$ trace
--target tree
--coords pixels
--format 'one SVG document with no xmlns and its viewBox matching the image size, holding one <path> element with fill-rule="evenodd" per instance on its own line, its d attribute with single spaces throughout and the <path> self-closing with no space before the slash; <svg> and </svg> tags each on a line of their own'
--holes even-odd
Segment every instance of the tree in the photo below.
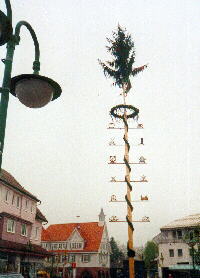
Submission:
<svg viewBox="0 0 200 278">
<path fill-rule="evenodd" d="M 158 254 L 158 248 L 157 244 L 152 241 L 148 241 L 145 246 L 144 253 L 143 253 L 145 265 L 148 270 L 153 269 L 151 268 L 155 268 L 155 259 L 157 258 Z"/>
<path fill-rule="evenodd" d="M 125 257 L 126 257 L 124 253 L 120 248 L 116 241 L 115 241 L 114 237 L 111 237 L 110 241 L 111 253 L 110 257 L 111 267 L 113 268 L 117 268 L 122 267 L 122 264 L 125 259 Z"/>
<path fill-rule="evenodd" d="M 130 77 L 136 75 L 140 72 L 144 70 L 147 65 L 141 66 L 142 67 L 132 68 L 135 61 L 135 54 L 134 43 L 132 39 L 131 35 L 126 32 L 126 29 L 122 29 L 119 24 L 117 30 L 117 31 L 112 32 L 112 39 L 107 38 L 109 45 L 105 47 L 109 53 L 113 56 L 113 60 L 104 62 L 98 60 L 103 69 L 105 77 L 111 77 L 114 81 L 113 85 L 118 86 L 121 88 L 125 85 L 130 89 L 131 87 Z"/>
<path fill-rule="evenodd" d="M 184 241 L 189 245 L 190 249 L 190 255 L 192 258 L 193 267 L 195 270 L 195 265 L 200 265 L 200 226 L 198 226 L 188 230 L 185 234 L 183 238 Z"/>
</svg>

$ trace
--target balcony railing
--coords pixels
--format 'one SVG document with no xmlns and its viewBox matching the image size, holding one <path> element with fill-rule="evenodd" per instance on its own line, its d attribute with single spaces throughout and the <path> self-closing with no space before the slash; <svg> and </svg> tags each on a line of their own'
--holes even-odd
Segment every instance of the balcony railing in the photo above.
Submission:
<svg viewBox="0 0 200 278">
<path fill-rule="evenodd" d="M 182 238 L 181 239 L 175 238 L 161 238 L 163 239 L 159 239 L 159 243 L 185 243 L 186 244 Z"/>
</svg>

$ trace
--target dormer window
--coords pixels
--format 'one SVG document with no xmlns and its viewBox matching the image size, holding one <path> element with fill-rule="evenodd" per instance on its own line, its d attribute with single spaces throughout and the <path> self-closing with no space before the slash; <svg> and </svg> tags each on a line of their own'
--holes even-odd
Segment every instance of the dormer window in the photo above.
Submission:
<svg viewBox="0 0 200 278">
<path fill-rule="evenodd" d="M 176 237 L 176 230 L 173 230 L 172 233 L 174 240 Z"/>
<path fill-rule="evenodd" d="M 66 244 L 62 244 L 62 248 L 65 249 L 67 249 L 67 242 Z"/>
<path fill-rule="evenodd" d="M 56 250 L 58 249 L 58 244 L 53 244 L 53 249 Z"/>
<path fill-rule="evenodd" d="M 83 248 L 83 244 L 81 243 L 74 242 L 70 244 L 71 249 L 82 249 Z"/>
<path fill-rule="evenodd" d="M 177 230 L 177 233 L 178 239 L 182 239 L 182 230 Z"/>
</svg>

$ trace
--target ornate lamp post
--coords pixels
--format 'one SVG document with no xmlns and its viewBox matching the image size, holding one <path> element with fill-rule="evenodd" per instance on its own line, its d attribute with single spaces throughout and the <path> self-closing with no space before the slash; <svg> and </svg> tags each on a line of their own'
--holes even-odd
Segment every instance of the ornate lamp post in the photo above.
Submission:
<svg viewBox="0 0 200 278">
<path fill-rule="evenodd" d="M 4 70 L 4 74 L 2 86 L 0 89 L 1 96 L 0 105 L 0 170 L 1 170 L 3 147 L 4 149 L 4 142 L 6 123 L 8 102 L 9 100 L 9 93 L 17 97 L 21 103 L 30 108 L 39 108 L 44 106 L 51 101 L 59 97 L 61 93 L 61 88 L 58 83 L 47 77 L 39 75 L 40 67 L 40 61 L 39 63 L 40 53 L 39 44 L 35 33 L 33 29 L 29 23 L 25 21 L 18 22 L 15 28 L 15 30 L 13 33 L 12 22 L 12 11 L 11 7 L 10 0 L 5 0 L 6 7 L 7 11 L 7 16 L 0 10 L 0 45 L 3 45 L 7 43 L 7 51 L 6 58 L 1 60 L 5 66 Z M 30 33 L 34 43 L 35 49 L 35 59 L 33 63 L 33 74 L 24 74 L 11 78 L 12 66 L 13 59 L 15 46 L 20 44 L 20 31 L 22 26 L 26 27 Z"/>
</svg>

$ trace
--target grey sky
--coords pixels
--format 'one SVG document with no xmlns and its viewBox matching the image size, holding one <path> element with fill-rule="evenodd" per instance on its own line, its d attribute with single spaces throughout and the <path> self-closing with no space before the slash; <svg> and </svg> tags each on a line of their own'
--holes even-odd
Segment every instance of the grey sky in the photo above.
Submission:
<svg viewBox="0 0 200 278">
<path fill-rule="evenodd" d="M 148 194 L 150 199 L 148 203 L 135 205 L 134 218 L 139 219 L 145 215 L 150 217 L 151 223 L 135 225 L 135 245 L 141 245 L 158 233 L 160 227 L 174 219 L 194 213 L 199 213 L 199 186 L 200 174 L 198 169 L 200 144 L 199 137 L 200 130 L 199 123 L 199 74 L 200 70 L 199 53 L 200 46 L 199 27 L 200 1 L 195 0 L 191 1 L 181 0 L 148 0 L 109 0 L 105 1 L 89 0 L 41 0 L 12 0 L 13 20 L 15 24 L 20 20 L 27 20 L 33 27 L 39 40 L 41 53 L 41 74 L 54 79 L 61 85 L 63 92 L 61 97 L 44 108 L 37 110 L 28 109 L 11 96 L 9 105 L 3 163 L 3 168 L 13 174 L 21 184 L 40 198 L 42 202 L 41 209 L 51 224 L 77 221 L 76 215 L 80 215 L 80 221 L 95 221 L 102 206 L 108 218 L 115 214 L 122 220 L 126 214 L 126 204 L 109 204 L 110 194 L 115 194 L 122 199 L 126 191 L 125 185 L 108 183 L 111 176 L 123 177 L 125 171 L 119 166 L 108 167 L 109 155 L 114 154 L 122 161 L 123 149 L 112 149 L 108 147 L 109 139 L 115 137 L 119 143 L 121 139 L 120 131 L 107 131 L 107 126 L 110 121 L 109 112 L 111 107 L 122 102 L 119 89 L 111 86 L 112 80 L 106 80 L 100 67 L 97 62 L 98 57 L 103 60 L 109 58 L 105 48 L 106 40 L 119 23 L 132 34 L 136 50 L 136 67 L 148 63 L 149 67 L 132 80 L 132 89 L 126 101 L 140 109 L 140 121 L 146 129 L 130 131 L 130 141 L 134 144 L 140 137 L 144 137 L 145 147 L 132 146 L 130 157 L 135 161 L 140 154 L 146 156 L 148 165 L 132 167 L 133 178 L 146 174 L 150 183 L 135 186 L 133 198 Z M 34 51 L 32 40 L 24 28 L 21 33 L 21 43 L 16 49 L 13 68 L 13 75 L 31 72 Z M 109 233 L 122 242 L 127 242 L 127 224 L 108 223 Z M 1 58 L 5 58 L 5 47 L 0 47 Z M 0 69 L 2 77 L 3 63 Z"/>
</svg>

